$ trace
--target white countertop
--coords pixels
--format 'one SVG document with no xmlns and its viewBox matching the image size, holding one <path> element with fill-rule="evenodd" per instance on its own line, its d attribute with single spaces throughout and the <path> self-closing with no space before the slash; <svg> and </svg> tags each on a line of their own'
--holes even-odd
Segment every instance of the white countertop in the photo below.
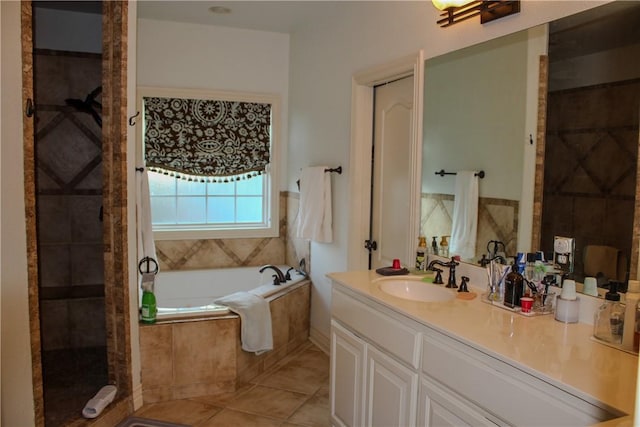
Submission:
<svg viewBox="0 0 640 427">
<path fill-rule="evenodd" d="M 409 317 L 414 320 L 469 344 L 518 368 L 528 372 L 585 400 L 600 406 L 604 405 L 626 414 L 634 412 L 638 361 L 637 356 L 591 341 L 592 326 L 580 323 L 566 324 L 556 321 L 553 315 L 527 317 L 484 303 L 479 299 L 483 290 L 469 288 L 479 296 L 472 300 L 455 299 L 448 302 L 419 302 L 402 299 L 384 293 L 373 280 L 382 277 L 373 271 L 357 271 L 353 272 L 330 273 L 328 277 L 350 289 Z M 631 416 L 617 420 L 631 426 Z M 426 282 L 424 286 L 438 286 Z"/>
</svg>

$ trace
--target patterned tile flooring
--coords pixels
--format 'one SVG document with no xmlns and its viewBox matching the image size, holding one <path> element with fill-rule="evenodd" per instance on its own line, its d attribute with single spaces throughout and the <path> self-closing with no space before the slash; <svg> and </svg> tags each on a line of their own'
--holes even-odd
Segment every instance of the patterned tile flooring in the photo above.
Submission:
<svg viewBox="0 0 640 427">
<path fill-rule="evenodd" d="M 147 404 L 138 410 L 133 416 L 189 425 L 195 427 L 240 426 L 247 427 L 253 426 L 268 427 L 275 426 L 290 427 L 303 426 L 312 427 L 329 426 L 329 357 L 313 344 L 308 343 L 295 353 L 283 360 L 271 369 L 240 388 L 236 392 L 221 395 L 207 396 Z"/>
</svg>

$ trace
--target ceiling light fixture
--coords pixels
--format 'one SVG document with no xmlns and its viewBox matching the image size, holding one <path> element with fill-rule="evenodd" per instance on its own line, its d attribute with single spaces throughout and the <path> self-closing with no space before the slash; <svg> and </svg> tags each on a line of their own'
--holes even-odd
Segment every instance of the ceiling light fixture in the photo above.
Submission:
<svg viewBox="0 0 640 427">
<path fill-rule="evenodd" d="M 435 7 L 443 11 L 440 15 L 440 19 L 436 22 L 443 28 L 474 17 L 480 15 L 481 24 L 483 24 L 520 12 L 520 0 L 510 1 L 505 0 L 487 1 L 489 0 L 481 1 L 455 0 L 431 0 Z"/>
</svg>

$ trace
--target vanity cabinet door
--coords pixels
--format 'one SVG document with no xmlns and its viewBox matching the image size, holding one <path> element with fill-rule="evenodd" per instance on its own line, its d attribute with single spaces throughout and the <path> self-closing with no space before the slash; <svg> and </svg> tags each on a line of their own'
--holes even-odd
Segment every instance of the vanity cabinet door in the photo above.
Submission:
<svg viewBox="0 0 640 427">
<path fill-rule="evenodd" d="M 354 427 L 362 425 L 364 403 L 363 399 L 364 379 L 364 369 L 366 347 L 365 342 L 344 328 L 336 322 L 332 320 L 331 329 L 331 382 L 330 403 L 331 417 L 333 425 Z"/>
<path fill-rule="evenodd" d="M 477 426 L 494 426 L 498 425 L 487 418 L 476 409 L 472 407 L 461 399 L 437 385 L 427 378 L 422 378 L 420 385 L 418 416 L 417 426 L 422 427 L 448 427 Z"/>
<path fill-rule="evenodd" d="M 418 378 L 418 374 L 370 345 L 367 350 L 367 368 L 365 410 L 365 425 L 385 427 L 398 426 L 414 426 L 416 422 L 416 409 Z"/>
</svg>

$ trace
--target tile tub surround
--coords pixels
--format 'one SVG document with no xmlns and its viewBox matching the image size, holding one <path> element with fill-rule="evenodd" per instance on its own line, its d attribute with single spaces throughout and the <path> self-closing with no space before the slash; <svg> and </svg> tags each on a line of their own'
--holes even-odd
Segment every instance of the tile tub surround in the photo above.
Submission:
<svg viewBox="0 0 640 427">
<path fill-rule="evenodd" d="M 278 362 L 264 373 L 238 388 L 235 392 L 211 395 L 153 403 L 146 403 L 133 415 L 156 420 L 185 424 L 198 427 L 233 426 L 329 426 L 329 357 L 307 341 L 300 346 L 298 350 Z"/>
<path fill-rule="evenodd" d="M 262 238 L 214 239 L 180 240 L 156 240 L 156 248 L 161 270 L 175 270 L 221 268 L 248 266 L 259 266 L 268 264 L 279 265 L 286 264 L 297 267 L 300 259 L 305 258 L 309 266 L 309 241 L 295 238 L 295 221 L 297 217 L 299 198 L 298 193 L 281 192 L 279 197 L 280 207 L 280 224 L 278 237 Z"/>
<path fill-rule="evenodd" d="M 519 208 L 519 202 L 514 200 L 480 197 L 478 207 L 478 221 L 476 251 L 478 259 L 486 252 L 486 243 L 491 240 L 498 240 L 504 243 L 508 254 L 516 254 Z M 433 236 L 438 236 L 437 240 L 439 245 L 441 236 L 451 236 L 454 195 L 429 193 L 423 193 L 421 197 L 421 235 L 426 236 L 429 248 Z"/>
<path fill-rule="evenodd" d="M 241 350 L 240 339 L 240 318 L 236 315 L 163 322 L 153 325 L 140 325 L 141 372 L 144 404 L 148 403 L 210 395 L 234 391 L 243 384 L 263 373 L 307 341 L 309 334 L 310 282 L 306 281 L 286 294 L 270 300 L 275 349 L 259 356 Z"/>
</svg>

